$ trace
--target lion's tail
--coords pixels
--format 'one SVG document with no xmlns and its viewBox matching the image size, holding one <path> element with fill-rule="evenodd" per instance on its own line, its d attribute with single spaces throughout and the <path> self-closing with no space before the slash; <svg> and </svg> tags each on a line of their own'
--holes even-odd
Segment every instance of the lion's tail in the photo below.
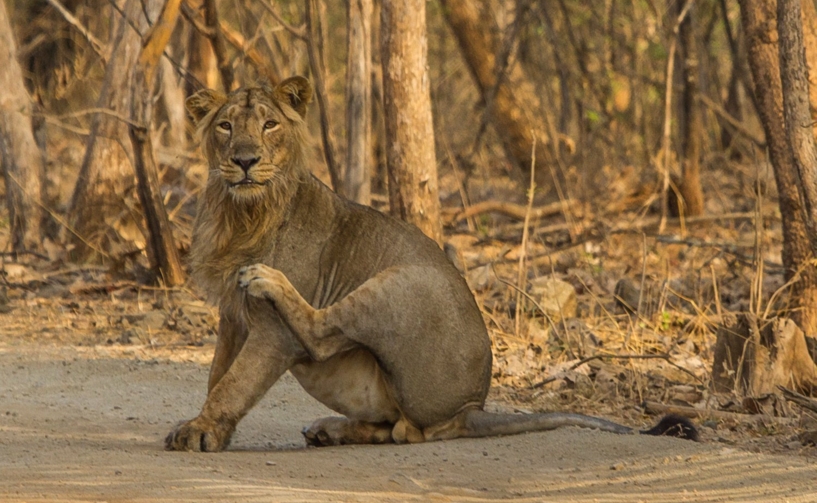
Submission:
<svg viewBox="0 0 817 503">
<path fill-rule="evenodd" d="M 662 418 L 656 426 L 647 430 L 640 431 L 603 419 L 579 414 L 563 413 L 511 414 L 497 414 L 474 409 L 465 412 L 462 424 L 461 437 L 485 437 L 517 434 L 525 432 L 545 431 L 567 426 L 575 426 L 620 434 L 630 434 L 637 433 L 651 435 L 670 436 L 697 441 L 699 436 L 697 430 L 690 420 L 684 417 L 676 415 L 668 415 Z"/>
</svg>

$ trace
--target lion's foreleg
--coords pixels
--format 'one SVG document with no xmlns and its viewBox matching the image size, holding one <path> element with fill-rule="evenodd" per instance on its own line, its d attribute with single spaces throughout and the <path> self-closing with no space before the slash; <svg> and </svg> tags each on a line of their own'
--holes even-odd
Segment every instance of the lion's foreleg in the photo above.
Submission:
<svg viewBox="0 0 817 503">
<path fill-rule="evenodd" d="M 265 317 L 256 325 L 250 324 L 247 338 L 243 347 L 224 375 L 211 390 L 198 417 L 175 428 L 166 439 L 166 448 L 172 450 L 206 451 L 210 452 L 223 450 L 228 444 L 237 424 L 250 409 L 293 363 L 295 353 L 281 334 L 284 328 L 271 317 Z"/>
<path fill-rule="evenodd" d="M 213 360 L 210 371 L 208 382 L 208 393 L 212 390 L 228 370 L 242 348 L 247 337 L 247 328 L 245 322 L 237 320 L 233 317 L 222 312 L 219 319 L 218 334 Z"/>
<path fill-rule="evenodd" d="M 249 295 L 271 301 L 284 320 L 312 358 L 318 361 L 323 361 L 340 352 L 354 347 L 355 343 L 346 337 L 339 328 L 326 323 L 326 310 L 314 309 L 298 292 L 282 272 L 262 264 L 257 264 L 240 269 L 239 274 L 239 285 L 247 290 Z"/>
</svg>

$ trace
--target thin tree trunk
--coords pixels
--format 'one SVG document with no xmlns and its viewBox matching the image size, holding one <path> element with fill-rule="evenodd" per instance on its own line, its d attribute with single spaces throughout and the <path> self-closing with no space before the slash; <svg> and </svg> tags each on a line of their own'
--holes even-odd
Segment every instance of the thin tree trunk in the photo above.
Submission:
<svg viewBox="0 0 817 503">
<path fill-rule="evenodd" d="M 185 81 L 185 95 L 190 96 L 200 90 L 197 82 L 209 88 L 216 88 L 208 79 L 208 75 L 213 55 L 211 48 L 208 44 L 208 39 L 190 22 L 187 27 L 187 70 L 195 79 L 189 79 Z M 194 7 L 193 10 L 199 10 Z M 195 2 L 188 2 L 192 4 Z"/>
<path fill-rule="evenodd" d="M 703 130 L 700 108 L 697 97 L 699 92 L 698 79 L 698 59 L 697 40 L 695 36 L 695 28 L 693 23 L 694 11 L 694 6 L 680 25 L 679 38 L 683 60 L 681 73 L 684 85 L 682 103 L 684 120 L 681 138 L 682 165 L 682 176 L 680 190 L 683 201 L 683 214 L 687 216 L 698 216 L 703 214 L 704 208 L 704 201 L 700 178 L 700 155 Z M 680 0 L 676 0 L 679 15 L 683 4 Z"/>
<path fill-rule="evenodd" d="M 344 195 L 343 175 L 337 159 L 335 146 L 331 131 L 331 124 L 325 78 L 326 69 L 324 63 L 322 17 L 318 11 L 319 6 L 315 4 L 317 0 L 305 0 L 305 16 L 307 35 L 307 50 L 314 83 L 314 88 L 319 110 L 321 127 L 321 134 L 325 159 L 330 176 L 333 189 L 340 195 Z"/>
<path fill-rule="evenodd" d="M 212 49 L 215 56 L 223 87 L 226 92 L 233 90 L 234 82 L 234 73 L 231 62 L 228 58 L 225 39 L 220 29 L 218 12 L 216 0 L 203 0 L 205 15 L 205 22 L 209 32 L 208 34 Z"/>
<path fill-rule="evenodd" d="M 129 136 L 134 150 L 134 161 L 138 184 L 138 192 L 148 229 L 148 255 L 152 269 L 166 286 L 175 286 L 184 283 L 184 275 L 168 218 L 162 199 L 148 126 L 151 116 L 151 92 L 160 60 L 178 18 L 181 0 L 167 0 L 158 19 L 152 28 L 142 47 L 131 84 Z"/>
<path fill-rule="evenodd" d="M 441 0 L 445 16 L 457 39 L 463 56 L 476 82 L 493 121 L 495 130 L 501 139 L 507 155 L 525 173 L 530 171 L 533 134 L 537 135 L 537 145 L 547 145 L 546 125 L 537 117 L 541 110 L 539 98 L 533 86 L 519 65 L 514 65 L 505 71 L 506 75 L 498 82 L 498 56 L 501 49 L 495 26 L 488 26 L 480 12 L 479 3 L 474 0 Z M 550 173 L 540 154 L 536 167 L 536 174 Z M 547 186 L 546 178 L 537 176 L 540 185 Z"/>
<path fill-rule="evenodd" d="M 115 12 L 111 55 L 105 69 L 105 76 L 96 108 L 109 110 L 109 113 L 99 113 L 94 116 L 84 158 L 72 197 L 69 212 L 71 227 L 68 239 L 74 247 L 72 255 L 75 260 L 87 260 L 96 255 L 107 256 L 119 239 L 114 228 L 114 223 L 123 218 L 129 218 L 130 210 L 123 201 L 124 194 L 134 186 L 133 156 L 124 118 L 129 116 L 130 110 L 129 88 L 141 43 L 141 36 L 119 14 Z M 144 18 L 141 0 L 125 0 L 123 10 L 130 20 L 137 20 L 139 30 L 145 32 L 148 28 L 148 23 Z M 158 0 L 148 0 L 148 11 L 156 13 Z"/>
<path fill-rule="evenodd" d="M 5 3 L 0 0 L 0 87 L 3 91 L 0 95 L 0 159 L 5 177 L 7 202 L 10 222 L 11 244 L 13 252 L 34 251 L 41 249 L 41 238 L 42 210 L 44 170 L 43 158 L 33 135 L 31 117 L 32 107 L 31 100 L 26 90 L 20 65 L 16 58 L 17 48 Z"/>
<path fill-rule="evenodd" d="M 813 135 L 810 129 L 811 119 L 809 108 L 809 85 L 804 46 L 800 4 L 800 0 L 778 0 L 777 13 L 779 38 L 780 70 L 783 93 L 784 116 L 789 143 L 799 177 L 799 186 L 805 209 L 805 220 L 812 242 L 812 251 L 817 247 L 817 149 L 815 148 Z"/>
<path fill-rule="evenodd" d="M 163 136 L 163 140 L 165 145 L 175 149 L 184 149 L 186 145 L 186 113 L 184 107 L 185 94 L 182 84 L 179 80 L 171 62 L 166 58 L 161 58 L 160 67 L 161 74 L 160 83 L 162 106 L 167 123 L 166 129 Z"/>
<path fill-rule="evenodd" d="M 371 48 L 371 30 L 372 0 L 347 0 L 347 83 L 346 87 L 347 155 L 344 183 L 344 192 L 346 197 L 361 204 L 370 205 L 371 169 L 370 145 L 371 141 Z"/>
<path fill-rule="evenodd" d="M 381 10 L 381 49 L 383 69 L 383 85 L 390 201 L 392 214 L 414 224 L 438 243 L 442 242 L 437 175 L 427 59 L 426 8 L 425 0 L 385 0 Z"/>
<path fill-rule="evenodd" d="M 799 271 L 801 279 L 794 283 L 790 296 L 790 314 L 808 336 L 817 335 L 817 270 L 811 263 L 813 256 L 798 187 L 799 177 L 787 136 L 783 110 L 783 91 L 780 74 L 777 26 L 776 21 L 776 0 L 740 0 L 741 18 L 745 34 L 749 63 L 753 78 L 758 112 L 764 129 L 769 157 L 772 164 L 779 195 L 779 205 L 782 219 L 783 245 L 782 259 L 786 272 L 786 279 L 791 280 Z"/>
<path fill-rule="evenodd" d="M 813 132 L 817 134 L 817 105 L 817 9 L 813 0 L 802 1 L 801 6 L 803 33 L 803 40 L 805 48 L 806 63 L 808 67 L 809 93 L 809 98 L 811 115 L 813 126 Z"/>
<path fill-rule="evenodd" d="M 732 65 L 731 72 L 727 89 L 727 96 L 724 108 L 731 116 L 738 120 L 742 120 L 743 116 L 739 95 L 740 90 L 741 72 L 740 52 L 738 46 L 738 41 L 733 32 L 728 15 L 728 8 L 725 0 L 719 0 L 719 7 L 726 37 L 730 50 Z M 721 128 L 721 147 L 726 150 L 731 148 L 733 141 L 732 129 L 719 116 L 718 120 Z M 731 153 L 732 157 L 737 160 L 739 153 L 733 150 Z M 748 87 L 747 91 L 752 92 Z"/>
</svg>

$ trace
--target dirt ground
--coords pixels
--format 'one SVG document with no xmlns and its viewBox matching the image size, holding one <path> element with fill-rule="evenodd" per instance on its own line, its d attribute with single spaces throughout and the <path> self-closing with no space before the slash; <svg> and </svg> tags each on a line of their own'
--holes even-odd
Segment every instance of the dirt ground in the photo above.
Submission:
<svg viewBox="0 0 817 503">
<path fill-rule="evenodd" d="M 817 501 L 817 482 L 814 458 L 753 453 L 711 441 L 700 443 L 664 438 L 624 436 L 574 429 L 499 438 L 454 441 L 402 446 L 351 446 L 319 449 L 305 448 L 299 430 L 315 418 L 331 413 L 303 392 L 292 377 L 286 375 L 240 425 L 229 452 L 215 454 L 163 452 L 162 439 L 176 421 L 196 414 L 203 400 L 211 347 L 158 350 L 142 345 L 89 347 L 15 340 L 4 337 L 0 349 L 0 501 L 16 502 L 53 501 L 273 501 L 280 502 L 323 501 L 385 502 L 392 501 L 532 501 L 593 502 Z M 505 408 L 508 404 L 492 402 L 493 408 Z"/>
</svg>

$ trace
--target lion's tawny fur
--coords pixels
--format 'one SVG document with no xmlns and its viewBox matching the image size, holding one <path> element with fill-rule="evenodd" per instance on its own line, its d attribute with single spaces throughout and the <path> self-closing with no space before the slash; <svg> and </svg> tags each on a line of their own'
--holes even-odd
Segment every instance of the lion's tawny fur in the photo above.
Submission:
<svg viewBox="0 0 817 503">
<path fill-rule="evenodd" d="M 480 310 L 464 280 L 439 247 L 415 227 L 340 198 L 307 172 L 305 161 L 309 146 L 304 118 L 313 91 L 305 78 L 293 77 L 274 88 L 252 87 L 225 95 L 207 90 L 188 98 L 187 107 L 197 124 L 209 173 L 195 223 L 190 258 L 196 282 L 220 308 L 219 332 L 204 406 L 198 417 L 177 426 L 166 439 L 167 449 L 213 451 L 225 449 L 238 422 L 286 370 L 291 372 L 308 393 L 343 416 L 318 420 L 303 433 L 313 446 L 349 443 L 416 442 L 462 437 L 506 434 L 576 425 L 627 433 L 629 428 L 591 417 L 567 414 L 496 415 L 482 410 L 491 380 L 491 346 Z"/>
</svg>

